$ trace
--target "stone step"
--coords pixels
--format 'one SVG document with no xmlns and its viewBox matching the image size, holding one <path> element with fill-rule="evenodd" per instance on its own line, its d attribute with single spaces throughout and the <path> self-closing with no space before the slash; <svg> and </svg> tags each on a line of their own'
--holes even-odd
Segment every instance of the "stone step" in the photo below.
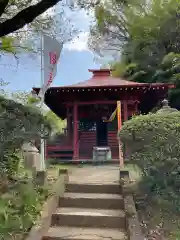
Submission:
<svg viewBox="0 0 180 240">
<path fill-rule="evenodd" d="M 62 226 L 77 227 L 81 227 L 102 228 L 109 228 L 122 229 L 126 229 L 126 219 L 124 211 L 120 210 L 95 209 L 77 208 L 58 208 L 56 212 L 52 216 L 52 226 Z"/>
<path fill-rule="evenodd" d="M 122 231 L 124 230 L 109 229 L 91 228 L 85 228 L 65 227 L 53 227 L 49 229 L 49 230 L 43 238 L 43 240 L 104 240 L 123 240 L 127 239 L 126 233 Z"/>
<path fill-rule="evenodd" d="M 68 183 L 66 186 L 66 192 L 83 193 L 99 193 L 116 194 L 121 194 L 122 192 L 122 187 L 118 184 L 85 184 L 72 183 Z"/>
<path fill-rule="evenodd" d="M 95 193 L 65 193 L 64 197 L 59 199 L 59 206 L 62 207 L 69 207 L 82 208 L 109 209 L 124 209 L 124 200 L 122 196 L 117 194 L 102 194 L 104 193 L 99 194 Z"/>
</svg>

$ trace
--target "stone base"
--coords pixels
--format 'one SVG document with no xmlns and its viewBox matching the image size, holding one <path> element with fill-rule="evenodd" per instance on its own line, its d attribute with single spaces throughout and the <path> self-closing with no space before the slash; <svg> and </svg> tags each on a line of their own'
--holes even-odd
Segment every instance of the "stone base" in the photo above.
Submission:
<svg viewBox="0 0 180 240">
<path fill-rule="evenodd" d="M 68 174 L 68 169 L 64 168 L 63 170 L 63 168 L 61 169 L 60 167 L 59 171 L 59 175 L 64 174 Z"/>
<path fill-rule="evenodd" d="M 35 185 L 42 186 L 46 184 L 47 176 L 47 175 L 46 171 L 37 171 L 35 172 L 34 170 L 33 177 L 33 181 Z"/>
<path fill-rule="evenodd" d="M 64 175 L 65 177 L 64 178 L 66 184 L 69 180 L 68 169 L 65 168 L 63 169 L 60 168 L 59 171 L 59 176 Z"/>
<path fill-rule="evenodd" d="M 125 170 L 120 170 L 120 179 L 129 179 L 129 171 Z"/>
<path fill-rule="evenodd" d="M 93 162 L 97 162 L 102 163 L 108 161 L 112 159 L 111 152 L 111 151 L 110 147 L 101 147 L 95 146 L 97 147 L 93 147 Z"/>
</svg>

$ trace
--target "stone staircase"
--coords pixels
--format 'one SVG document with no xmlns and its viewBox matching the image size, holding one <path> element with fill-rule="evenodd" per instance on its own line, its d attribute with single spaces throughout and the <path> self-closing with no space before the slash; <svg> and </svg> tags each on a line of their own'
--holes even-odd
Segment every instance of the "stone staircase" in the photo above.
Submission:
<svg viewBox="0 0 180 240">
<path fill-rule="evenodd" d="M 117 184 L 106 183 L 102 184 L 90 184 L 68 183 L 66 187 L 66 191 L 64 197 L 59 199 L 59 207 L 53 215 L 52 214 L 51 226 L 43 238 L 43 240 L 59 240 L 57 239 L 68 240 L 72 239 L 75 240 L 99 240 L 103 239 L 108 240 L 108 239 L 115 240 L 123 240 L 128 239 L 127 234 L 127 219 L 124 208 L 124 200 L 122 196 L 122 188 Z"/>
</svg>

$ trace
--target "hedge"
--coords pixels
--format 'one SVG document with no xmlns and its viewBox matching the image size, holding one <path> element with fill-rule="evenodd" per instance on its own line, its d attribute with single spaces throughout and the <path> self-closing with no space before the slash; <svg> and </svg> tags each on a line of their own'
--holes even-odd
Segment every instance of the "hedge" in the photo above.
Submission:
<svg viewBox="0 0 180 240">
<path fill-rule="evenodd" d="M 21 147 L 21 146 L 24 141 L 26 142 L 40 138 L 40 136 L 47 137 L 51 130 L 51 126 L 47 119 L 43 116 L 37 108 L 31 106 L 25 105 L 20 104 L 12 100 L 4 98 L 5 97 L 0 96 L 0 174 L 5 173 L 12 174 L 12 169 L 14 173 L 18 165 L 18 159 L 19 159 L 17 155 L 18 151 Z M 46 136 L 44 131 L 42 129 L 42 124 L 47 130 Z"/>
<path fill-rule="evenodd" d="M 180 125 L 180 112 L 161 112 L 161 114 L 159 113 L 145 115 L 141 115 L 134 117 L 129 121 L 125 122 L 121 130 L 118 135 L 123 143 L 127 146 L 130 154 L 129 158 L 141 168 L 144 178 L 142 180 L 146 182 L 146 186 L 147 193 L 162 195 L 165 200 L 171 200 L 175 201 L 174 205 L 178 206 L 180 202 L 179 198 L 180 194 Z"/>
</svg>

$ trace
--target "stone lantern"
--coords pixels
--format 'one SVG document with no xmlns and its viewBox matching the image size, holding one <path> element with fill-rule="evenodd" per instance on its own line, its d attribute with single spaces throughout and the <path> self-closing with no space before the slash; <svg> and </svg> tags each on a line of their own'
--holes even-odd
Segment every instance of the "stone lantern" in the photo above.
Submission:
<svg viewBox="0 0 180 240">
<path fill-rule="evenodd" d="M 37 148 L 30 142 L 26 143 L 25 142 L 22 146 L 22 150 L 24 159 L 24 164 L 25 168 L 31 169 L 31 170 L 35 167 L 37 169 L 36 165 L 39 163 L 40 159 L 39 152 Z"/>
<path fill-rule="evenodd" d="M 165 113 L 167 114 L 170 113 L 168 114 L 175 112 L 179 111 L 178 110 L 174 108 L 171 108 L 169 105 L 169 103 L 167 99 L 164 99 L 162 102 L 162 108 L 156 112 L 158 113 L 156 114 L 161 114 Z"/>
</svg>

